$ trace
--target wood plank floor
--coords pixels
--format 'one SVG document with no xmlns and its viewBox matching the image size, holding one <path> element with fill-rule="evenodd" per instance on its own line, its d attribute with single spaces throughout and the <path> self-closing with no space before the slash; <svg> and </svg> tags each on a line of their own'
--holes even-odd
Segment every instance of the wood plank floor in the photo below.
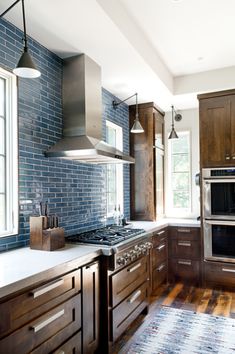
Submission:
<svg viewBox="0 0 235 354">
<path fill-rule="evenodd" d="M 112 354 L 118 354 L 125 344 L 131 341 L 134 333 L 143 325 L 145 320 L 154 312 L 159 310 L 162 305 L 194 311 L 200 313 L 205 313 L 217 316 L 222 316 L 235 318 L 235 292 L 198 288 L 193 286 L 189 286 L 179 283 L 172 285 L 162 285 L 151 298 L 151 302 L 148 316 L 141 315 L 127 330 L 117 342 L 113 348 Z"/>
</svg>

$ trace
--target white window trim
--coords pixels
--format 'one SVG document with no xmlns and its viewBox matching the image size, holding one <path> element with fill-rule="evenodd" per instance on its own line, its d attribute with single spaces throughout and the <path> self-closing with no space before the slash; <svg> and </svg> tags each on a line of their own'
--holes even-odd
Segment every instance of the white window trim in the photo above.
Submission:
<svg viewBox="0 0 235 354">
<path fill-rule="evenodd" d="M 120 206 L 120 210 L 123 215 L 123 208 L 124 210 L 123 203 L 124 203 L 123 198 L 124 198 L 123 193 L 123 165 L 121 164 L 116 164 L 117 169 L 116 167 L 117 179 L 118 183 L 116 184 L 117 190 L 117 206 L 121 205 Z M 108 120 L 106 120 L 106 126 L 107 126 L 116 130 L 117 134 L 116 147 L 118 150 L 123 151 L 123 131 L 122 127 Z M 108 213 L 107 211 L 107 217 L 112 217 L 113 215 L 113 213 L 112 212 Z"/>
<path fill-rule="evenodd" d="M 0 230 L 0 237 L 4 237 L 16 234 L 18 233 L 18 225 L 19 221 L 18 208 L 18 133 L 17 110 L 17 80 L 15 75 L 1 68 L 0 69 L 0 76 L 6 80 L 6 148 L 6 179 L 7 183 L 6 196 L 7 208 L 6 229 L 2 233 Z"/>
<path fill-rule="evenodd" d="M 189 200 L 190 205 L 188 209 L 180 208 L 173 208 L 172 202 L 171 191 L 172 191 L 171 184 L 171 150 L 169 144 L 167 144 L 167 152 L 166 156 L 167 160 L 165 166 L 166 164 L 166 217 L 178 217 L 187 218 L 192 217 L 192 136 L 191 129 L 185 129 L 181 131 L 177 131 L 177 135 L 179 132 L 179 134 L 188 133 L 189 135 L 189 164 L 190 162 L 189 177 L 190 184 L 189 188 L 190 202 Z M 167 137 L 171 133 L 169 129 Z"/>
</svg>

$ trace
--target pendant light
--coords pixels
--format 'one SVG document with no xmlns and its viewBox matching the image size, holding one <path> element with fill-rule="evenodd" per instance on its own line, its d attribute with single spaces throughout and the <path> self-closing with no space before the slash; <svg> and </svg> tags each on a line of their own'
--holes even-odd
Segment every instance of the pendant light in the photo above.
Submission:
<svg viewBox="0 0 235 354">
<path fill-rule="evenodd" d="M 174 128 L 174 107 L 173 105 L 171 106 L 172 110 L 172 129 L 168 138 L 169 139 L 177 139 L 178 137 L 178 136 Z"/>
<path fill-rule="evenodd" d="M 20 77 L 27 78 L 36 78 L 40 76 L 41 74 L 39 70 L 36 67 L 28 51 L 27 38 L 26 28 L 25 11 L 24 4 L 24 0 L 21 0 L 22 4 L 23 25 L 24 33 L 23 42 L 24 40 L 24 47 L 23 52 L 15 69 L 13 69 L 13 73 L 18 76 Z M 20 0 L 17 0 L 5 11 L 0 15 L 0 17 L 2 17 L 17 4 Z"/>
<path fill-rule="evenodd" d="M 129 97 L 119 102 L 115 101 L 113 101 L 113 108 L 116 109 L 117 109 L 118 105 L 119 105 L 124 102 L 135 96 L 136 96 L 136 110 L 135 119 L 132 127 L 130 131 L 132 133 L 138 134 L 139 133 L 143 133 L 144 131 L 144 130 L 139 120 L 138 111 L 138 93 L 135 93 Z"/>
</svg>

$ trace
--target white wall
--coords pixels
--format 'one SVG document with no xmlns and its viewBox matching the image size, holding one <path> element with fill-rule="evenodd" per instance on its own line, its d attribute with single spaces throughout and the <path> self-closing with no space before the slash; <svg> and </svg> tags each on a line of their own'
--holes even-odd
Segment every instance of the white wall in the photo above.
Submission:
<svg viewBox="0 0 235 354">
<path fill-rule="evenodd" d="M 198 109 L 189 109 L 176 112 L 182 114 L 182 120 L 179 122 L 175 122 L 175 128 L 176 132 L 185 131 L 190 131 L 191 141 L 191 167 L 192 197 L 192 205 L 191 212 L 186 215 L 177 215 L 178 217 L 195 218 L 200 215 L 200 210 L 199 193 L 200 195 L 199 186 L 195 186 L 195 176 L 199 171 L 199 113 Z M 168 153 L 168 137 L 171 130 L 171 112 L 167 112 L 165 116 L 165 177 L 165 181 L 166 197 L 165 202 L 166 210 L 166 217 L 176 217 L 175 212 L 173 213 L 169 209 L 169 205 L 168 201 L 169 197 L 169 192 L 167 188 L 168 184 L 168 163 L 167 159 Z"/>
</svg>

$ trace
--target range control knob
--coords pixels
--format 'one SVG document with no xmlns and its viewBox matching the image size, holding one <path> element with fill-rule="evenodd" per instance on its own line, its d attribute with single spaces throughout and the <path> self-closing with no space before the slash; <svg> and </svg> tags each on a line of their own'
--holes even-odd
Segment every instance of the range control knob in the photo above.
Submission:
<svg viewBox="0 0 235 354">
<path fill-rule="evenodd" d="M 123 256 L 126 261 L 128 261 L 132 258 L 131 257 L 130 253 L 126 252 L 128 253 L 124 253 Z"/>
<path fill-rule="evenodd" d="M 126 261 L 124 257 L 118 257 L 117 260 L 117 264 L 120 265 L 125 265 L 126 263 Z"/>
<path fill-rule="evenodd" d="M 153 244 L 150 242 L 146 242 L 146 245 L 148 249 L 149 249 L 153 248 Z"/>
</svg>

